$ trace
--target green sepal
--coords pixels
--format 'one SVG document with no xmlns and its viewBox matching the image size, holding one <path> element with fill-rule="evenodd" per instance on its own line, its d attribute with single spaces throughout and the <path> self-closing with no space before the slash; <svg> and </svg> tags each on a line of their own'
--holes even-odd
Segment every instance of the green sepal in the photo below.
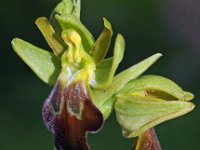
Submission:
<svg viewBox="0 0 200 150">
<path fill-rule="evenodd" d="M 81 7 L 81 0 L 72 0 L 73 2 L 73 7 L 74 5 L 73 9 L 72 14 L 78 18 L 79 19 L 80 19 Z"/>
<path fill-rule="evenodd" d="M 93 57 L 95 64 L 97 64 L 103 60 L 106 55 L 108 50 L 110 46 L 111 40 L 113 34 L 112 27 L 109 21 L 105 18 L 103 18 L 104 24 L 104 29 L 94 44 L 90 52 L 90 53 Z"/>
<path fill-rule="evenodd" d="M 19 56 L 33 71 L 40 79 L 49 85 L 53 86 L 57 79 L 59 75 L 61 68 L 60 61 L 58 57 L 57 57 L 52 53 L 45 50 L 39 48 L 27 42 L 17 38 L 15 38 L 14 40 L 13 38 L 12 45 L 14 50 Z"/>
<path fill-rule="evenodd" d="M 118 96 L 115 105 L 116 116 L 119 123 L 122 129 L 122 131 L 123 135 L 127 138 L 132 138 L 137 136 L 141 134 L 147 130 L 163 122 L 174 118 L 185 114 L 191 111 L 194 107 L 193 103 L 182 101 L 166 101 L 155 98 L 148 96 L 144 97 L 138 96 L 123 95 L 125 96 Z"/>
<path fill-rule="evenodd" d="M 64 15 L 69 13 L 72 14 L 78 18 L 80 18 L 81 2 L 81 0 L 62 0 L 55 8 L 52 12 L 51 17 L 51 18 L 55 16 L 56 14 L 60 15 Z"/>
<path fill-rule="evenodd" d="M 135 95 L 140 94 L 144 96 L 147 95 L 151 95 L 151 96 L 167 100 L 179 100 L 186 101 L 186 98 L 184 92 L 180 86 L 179 86 L 174 82 L 164 77 L 156 75 L 145 75 L 136 80 L 130 82 L 116 95 L 127 95 L 125 94 L 131 95 Z"/>
<path fill-rule="evenodd" d="M 56 15 L 60 15 L 71 14 L 78 18 L 79 20 L 80 18 L 81 2 L 81 0 L 63 0 L 55 7 L 50 16 L 50 21 L 57 34 L 60 35 L 61 31 L 60 25 L 58 23 L 55 17 Z"/>
<path fill-rule="evenodd" d="M 83 48 L 88 52 L 90 51 L 94 43 L 94 39 L 90 32 L 87 29 L 81 22 L 78 18 L 71 14 L 67 14 L 65 15 L 56 15 L 55 17 L 57 20 L 62 30 L 73 29 L 77 31 L 80 35 L 82 39 Z"/>
<path fill-rule="evenodd" d="M 57 35 L 54 30 L 47 18 L 43 17 L 41 17 L 37 19 L 36 22 L 35 22 L 38 27 L 46 40 L 48 44 L 53 51 L 56 56 L 61 56 L 62 53 L 66 50 L 66 46 L 64 46 L 64 43 L 60 37 L 60 36 Z"/>
<path fill-rule="evenodd" d="M 93 101 L 96 107 L 100 109 L 100 110 L 103 109 L 102 106 L 107 107 L 113 107 L 113 106 L 109 104 L 114 104 L 112 103 L 108 103 L 108 106 L 103 104 L 106 104 L 106 101 L 114 95 L 119 91 L 130 81 L 137 78 L 143 73 L 153 64 L 163 55 L 159 53 L 158 53 L 142 61 L 135 65 L 134 65 L 126 70 L 125 70 L 114 77 L 114 78 L 111 85 L 106 89 L 100 90 L 95 90 L 94 88 L 92 92 L 93 96 Z"/>
<path fill-rule="evenodd" d="M 116 98 L 117 97 L 113 96 L 111 97 L 100 107 L 99 108 L 99 109 L 103 115 L 104 120 L 108 119 L 110 115 L 114 109 L 114 107 L 113 107 L 116 100 Z"/>
<path fill-rule="evenodd" d="M 91 85 L 96 89 L 105 89 L 109 87 L 113 80 L 113 78 L 115 74 L 117 68 L 119 64 L 122 60 L 124 55 L 125 45 L 125 41 L 122 35 L 120 34 L 118 34 L 116 38 L 115 44 L 114 47 L 114 52 L 113 57 L 103 60 L 101 63 L 96 66 L 95 75 L 95 80 L 94 85 Z"/>
</svg>

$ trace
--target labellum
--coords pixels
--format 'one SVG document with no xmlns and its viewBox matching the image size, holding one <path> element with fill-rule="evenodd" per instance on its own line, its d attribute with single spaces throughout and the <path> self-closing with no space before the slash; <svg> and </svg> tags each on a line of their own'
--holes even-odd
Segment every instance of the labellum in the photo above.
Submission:
<svg viewBox="0 0 200 150">
<path fill-rule="evenodd" d="M 103 123 L 103 117 L 101 113 L 92 103 L 85 84 L 84 81 L 80 81 L 74 82 L 67 86 L 63 86 L 60 80 L 59 80 L 53 89 L 50 95 L 46 100 L 43 107 L 43 118 L 47 128 L 51 131 L 54 138 L 55 145 L 58 150 L 87 150 L 89 149 L 86 137 L 88 132 L 97 132 L 101 127 Z"/>
</svg>

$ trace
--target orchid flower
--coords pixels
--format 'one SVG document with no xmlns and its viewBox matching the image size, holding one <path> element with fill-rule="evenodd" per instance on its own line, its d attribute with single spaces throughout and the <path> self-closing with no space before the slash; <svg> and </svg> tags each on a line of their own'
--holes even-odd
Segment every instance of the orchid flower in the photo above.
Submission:
<svg viewBox="0 0 200 150">
<path fill-rule="evenodd" d="M 113 34 L 112 25 L 106 18 L 103 18 L 104 28 L 102 32 L 96 40 L 80 20 L 80 0 L 62 0 L 55 8 L 52 13 L 49 20 L 45 17 L 41 17 L 36 20 L 36 24 L 46 40 L 53 52 L 42 49 L 18 38 L 13 39 L 12 44 L 14 50 L 19 56 L 33 71 L 40 79 L 48 85 L 53 87 L 52 91 L 45 101 L 43 106 L 42 113 L 44 124 L 51 133 L 57 150 L 89 150 L 89 145 L 87 139 L 87 133 L 95 133 L 101 130 L 104 123 L 109 117 L 111 113 L 115 110 L 117 120 L 121 127 L 124 137 L 131 138 L 140 136 L 136 146 L 136 150 L 155 150 L 160 148 L 159 143 L 152 128 L 163 122 L 185 114 L 189 112 L 194 108 L 194 103 L 188 102 L 194 98 L 193 94 L 185 91 L 175 83 L 167 78 L 156 75 L 147 75 L 143 76 L 141 75 L 163 55 L 158 53 L 151 56 L 125 70 L 120 73 L 116 74 L 116 70 L 123 58 L 125 47 L 125 39 L 121 34 L 117 34 L 114 45 L 113 56 L 109 58 L 105 57 L 109 48 Z M 149 148 L 144 148 L 150 140 L 153 146 Z"/>
</svg>

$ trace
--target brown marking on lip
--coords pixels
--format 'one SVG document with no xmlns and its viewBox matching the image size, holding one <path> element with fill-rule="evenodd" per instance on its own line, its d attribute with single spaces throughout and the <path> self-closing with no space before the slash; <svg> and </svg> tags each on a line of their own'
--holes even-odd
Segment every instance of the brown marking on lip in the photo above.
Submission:
<svg viewBox="0 0 200 150">
<path fill-rule="evenodd" d="M 134 149 L 137 150 L 162 150 L 159 142 L 154 129 L 152 129 L 154 128 L 150 129 L 141 135 L 140 135 L 138 140 Z"/>
<path fill-rule="evenodd" d="M 51 129 L 50 130 L 54 136 L 54 140 L 57 150 L 89 150 L 87 139 L 87 132 L 97 132 L 101 127 L 103 123 L 103 117 L 101 113 L 93 104 L 89 97 L 88 92 L 84 83 L 80 81 L 81 82 L 76 82 L 70 85 L 66 88 L 61 88 L 58 83 L 57 87 L 51 92 L 55 94 L 50 94 L 50 97 L 47 99 L 48 103 L 45 103 L 43 108 L 43 114 L 47 114 L 52 117 L 47 117 L 43 115 L 44 121 L 49 123 L 44 124 L 50 124 Z M 59 108 L 56 107 L 44 106 L 48 104 L 56 105 L 59 101 Z M 49 108 L 57 109 L 53 111 L 59 111 L 54 115 Z M 49 102 L 53 102 L 53 104 L 49 103 Z"/>
</svg>

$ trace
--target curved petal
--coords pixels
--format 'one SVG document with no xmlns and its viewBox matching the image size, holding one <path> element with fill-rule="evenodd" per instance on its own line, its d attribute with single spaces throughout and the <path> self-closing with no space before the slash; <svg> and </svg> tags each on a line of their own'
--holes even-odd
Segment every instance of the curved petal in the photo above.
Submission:
<svg viewBox="0 0 200 150">
<path fill-rule="evenodd" d="M 113 78 L 115 74 L 117 68 L 119 64 L 122 60 L 124 55 L 125 43 L 125 41 L 122 35 L 120 34 L 118 34 L 116 38 L 114 49 L 114 54 L 112 58 L 109 58 L 101 62 L 101 63 L 96 66 L 95 75 L 95 84 L 92 84 L 92 86 L 96 89 L 107 89 L 105 88 L 109 87 L 113 80 Z"/>
<path fill-rule="evenodd" d="M 113 34 L 112 27 L 109 21 L 105 18 L 103 18 L 104 22 L 104 29 L 94 44 L 91 50 L 90 49 L 90 53 L 93 57 L 93 59 L 95 63 L 96 64 L 100 63 L 104 58 L 106 56 L 107 52 L 108 51 L 110 46 L 111 40 Z"/>
<path fill-rule="evenodd" d="M 61 38 L 56 34 L 53 28 L 47 18 L 43 17 L 39 17 L 41 18 L 38 18 L 35 22 L 38 27 L 43 35 L 48 44 L 53 51 L 56 56 L 61 56 L 62 53 L 66 50 L 66 46 L 63 45 L 65 45 Z"/>
</svg>

